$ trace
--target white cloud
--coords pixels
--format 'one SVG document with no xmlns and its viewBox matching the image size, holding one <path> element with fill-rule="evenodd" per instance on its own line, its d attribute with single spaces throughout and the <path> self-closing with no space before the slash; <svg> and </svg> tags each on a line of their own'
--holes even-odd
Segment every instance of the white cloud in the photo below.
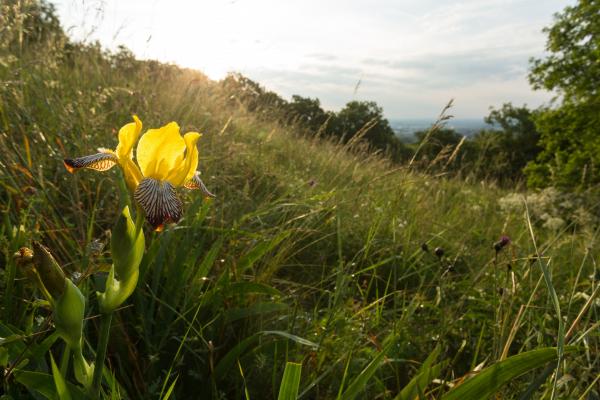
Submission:
<svg viewBox="0 0 600 400">
<path fill-rule="evenodd" d="M 414 117 L 435 115 L 450 97 L 456 97 L 455 115 L 459 117 L 480 117 L 487 113 L 487 106 L 508 101 L 536 106 L 550 96 L 531 92 L 526 79 L 529 57 L 541 55 L 546 41 L 541 29 L 551 23 L 553 14 L 575 0 L 383 0 L 319 0 L 289 1 L 269 0 L 143 1 L 91 0 L 64 0 L 57 3 L 61 18 L 77 38 L 97 39 L 112 49 L 122 42 L 142 58 L 155 58 L 202 70 L 213 78 L 220 78 L 228 71 L 239 71 L 287 97 L 293 94 L 320 98 L 324 106 L 336 109 L 353 98 L 355 85 L 361 79 L 357 97 L 377 101 L 390 117 Z"/>
</svg>

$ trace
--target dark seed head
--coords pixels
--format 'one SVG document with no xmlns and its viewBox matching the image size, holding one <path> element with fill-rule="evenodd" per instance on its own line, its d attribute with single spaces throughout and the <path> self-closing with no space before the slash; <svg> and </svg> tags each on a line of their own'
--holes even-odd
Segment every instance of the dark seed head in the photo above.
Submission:
<svg viewBox="0 0 600 400">
<path fill-rule="evenodd" d="M 421 248 L 424 252 L 428 252 L 429 251 L 429 247 L 428 247 L 427 243 L 423 243 L 421 246 Z"/>
<path fill-rule="evenodd" d="M 495 245 L 493 246 L 496 252 L 498 252 L 511 243 L 511 241 L 509 237 L 504 235 L 505 236 L 501 236 L 500 240 L 493 244 Z"/>
<path fill-rule="evenodd" d="M 436 247 L 434 251 L 435 255 L 439 258 L 443 257 L 444 253 L 444 249 L 440 247 Z"/>
</svg>

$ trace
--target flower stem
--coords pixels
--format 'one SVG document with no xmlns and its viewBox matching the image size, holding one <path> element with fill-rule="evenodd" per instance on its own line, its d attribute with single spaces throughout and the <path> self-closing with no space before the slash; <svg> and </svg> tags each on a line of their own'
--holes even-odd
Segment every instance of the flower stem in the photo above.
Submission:
<svg viewBox="0 0 600 400">
<path fill-rule="evenodd" d="M 91 389 L 91 393 L 94 399 L 98 399 L 99 398 L 102 375 L 103 371 L 104 361 L 106 356 L 108 341 L 110 334 L 110 330 L 113 311 L 105 314 L 102 314 L 101 319 L 100 332 L 98 344 L 96 352 L 96 357 L 93 378 Z"/>
</svg>

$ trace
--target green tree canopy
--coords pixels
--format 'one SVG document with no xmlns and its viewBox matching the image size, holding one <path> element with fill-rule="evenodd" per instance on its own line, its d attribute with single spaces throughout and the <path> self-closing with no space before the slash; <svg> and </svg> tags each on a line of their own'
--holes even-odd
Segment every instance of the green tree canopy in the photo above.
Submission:
<svg viewBox="0 0 600 400">
<path fill-rule="evenodd" d="M 526 170 L 529 184 L 533 186 L 545 186 L 549 184 L 565 187 L 586 187 L 600 183 L 600 25 L 600 2 L 593 0 L 579 0 L 576 5 L 565 8 L 563 12 L 556 15 L 553 26 L 544 30 L 548 35 L 547 50 L 549 54 L 544 59 L 533 59 L 529 79 L 534 88 L 555 91 L 558 95 L 553 106 L 539 112 L 534 119 L 540 135 L 540 145 L 543 149 L 535 161 L 529 164 Z"/>
<path fill-rule="evenodd" d="M 336 135 L 342 137 L 346 142 L 364 129 L 366 130 L 365 137 L 370 143 L 379 148 L 384 148 L 389 141 L 395 137 L 394 131 L 390 126 L 388 120 L 384 118 L 382 108 L 372 101 L 351 101 L 342 109 L 337 113 L 335 121 L 332 128 Z"/>
<path fill-rule="evenodd" d="M 330 115 L 322 109 L 318 98 L 313 98 L 303 97 L 299 95 L 292 95 L 292 101 L 286 105 L 286 123 L 292 123 L 297 124 L 309 130 L 314 134 L 325 124 Z"/>
<path fill-rule="evenodd" d="M 328 126 L 327 133 L 340 137 L 343 142 L 347 142 L 358 135 L 369 143 L 374 148 L 382 150 L 388 154 L 393 161 L 400 161 L 407 158 L 409 151 L 395 134 L 388 121 L 383 115 L 383 109 L 376 102 L 370 101 L 351 101 L 333 117 Z"/>
<path fill-rule="evenodd" d="M 523 178 L 522 170 L 529 162 L 535 159 L 541 150 L 538 144 L 540 136 L 533 119 L 537 112 L 531 110 L 525 106 L 518 107 L 506 102 L 500 109 L 490 109 L 490 114 L 483 120 L 490 125 L 491 129 L 482 130 L 473 137 L 477 158 L 474 163 L 478 176 L 485 178 L 490 178 L 500 182 L 512 182 Z"/>
</svg>

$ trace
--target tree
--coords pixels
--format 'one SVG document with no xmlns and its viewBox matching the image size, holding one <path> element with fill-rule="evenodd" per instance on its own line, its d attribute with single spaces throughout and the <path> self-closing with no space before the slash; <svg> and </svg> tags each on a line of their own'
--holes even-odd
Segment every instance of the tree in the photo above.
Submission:
<svg viewBox="0 0 600 400">
<path fill-rule="evenodd" d="M 332 128 L 334 134 L 342 138 L 344 142 L 348 141 L 358 133 L 365 129 L 365 139 L 374 146 L 380 148 L 384 148 L 391 138 L 395 136 L 394 132 L 390 126 L 388 121 L 383 116 L 383 110 L 374 101 L 351 101 L 341 110 L 336 115 Z"/>
<path fill-rule="evenodd" d="M 284 114 L 284 109 L 287 105 L 287 101 L 274 92 L 268 91 L 262 87 L 256 82 L 239 73 L 231 73 L 219 83 L 228 97 L 227 102 L 242 105 L 249 111 L 266 120 L 278 120 Z"/>
<path fill-rule="evenodd" d="M 441 151 L 449 146 L 455 147 L 462 139 L 464 137 L 453 129 L 449 128 L 440 128 L 430 132 L 427 130 L 418 131 L 414 134 L 417 139 L 417 144 L 420 148 L 419 152 L 421 156 L 429 160 L 434 159 L 439 153 Z"/>
<path fill-rule="evenodd" d="M 530 110 L 526 106 L 516 107 L 510 103 L 506 103 L 499 109 L 491 109 L 490 114 L 483 120 L 490 125 L 491 129 L 482 130 L 474 136 L 473 141 L 478 159 L 475 163 L 475 168 L 479 176 L 494 179 L 501 182 L 518 180 L 523 178 L 523 168 L 537 157 L 541 150 L 538 143 L 540 136 L 533 120 L 537 112 Z"/>
<path fill-rule="evenodd" d="M 540 135 L 540 145 L 543 149 L 535 161 L 529 164 L 526 169 L 529 184 L 533 186 L 543 186 L 550 184 L 566 187 L 589 186 L 600 182 L 600 81 L 600 3 L 596 0 L 579 0 L 576 5 L 566 7 L 562 13 L 556 15 L 553 26 L 544 30 L 548 35 L 546 50 L 550 53 L 543 59 L 533 59 L 529 78 L 534 89 L 544 89 L 555 91 L 558 95 L 553 106 L 539 112 L 534 119 Z"/>
<path fill-rule="evenodd" d="M 320 106 L 320 102 L 318 98 L 313 99 L 296 95 L 292 95 L 292 101 L 286 105 L 285 120 L 284 122 L 288 124 L 297 124 L 308 130 L 313 134 L 317 133 L 320 128 L 325 124 L 329 116 Z"/>
<path fill-rule="evenodd" d="M 370 101 L 350 101 L 343 109 L 338 112 L 328 125 L 327 133 L 338 137 L 344 142 L 348 142 L 358 134 L 372 146 L 377 149 L 382 150 L 388 154 L 392 160 L 399 161 L 406 157 L 408 151 L 406 148 L 396 136 L 388 121 L 383 115 L 383 109 L 376 102 Z"/>
</svg>

